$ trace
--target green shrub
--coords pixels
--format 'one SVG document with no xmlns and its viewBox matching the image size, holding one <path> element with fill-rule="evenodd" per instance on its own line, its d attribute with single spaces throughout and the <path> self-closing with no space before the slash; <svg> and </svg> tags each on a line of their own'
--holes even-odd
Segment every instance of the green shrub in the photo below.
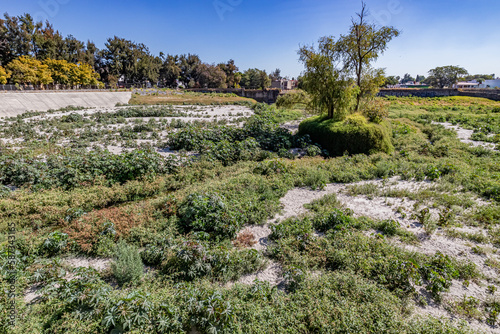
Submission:
<svg viewBox="0 0 500 334">
<path fill-rule="evenodd" d="M 168 241 L 164 241 L 157 245 L 150 245 L 140 254 L 147 264 L 158 266 L 163 273 L 169 274 L 176 278 L 191 281 L 197 278 L 207 277 L 224 281 L 233 280 L 237 279 L 242 275 L 256 272 L 264 266 L 265 262 L 263 255 L 257 251 L 252 249 L 247 249 L 239 250 L 234 248 L 230 249 L 224 246 L 220 246 L 211 248 L 209 244 L 205 242 L 190 240 L 179 240 L 174 242 Z"/>
<path fill-rule="evenodd" d="M 54 256 L 60 253 L 66 249 L 68 242 L 68 234 L 57 231 L 51 233 L 43 243 L 40 248 L 40 253 L 50 256 Z"/>
<path fill-rule="evenodd" d="M 316 230 L 323 232 L 325 232 L 331 229 L 337 230 L 344 229 L 350 227 L 354 223 L 355 219 L 351 217 L 350 212 L 345 212 L 341 210 L 337 209 L 333 209 L 332 211 L 322 215 L 318 215 L 314 218 L 313 223 Z"/>
<path fill-rule="evenodd" d="M 8 197 L 11 193 L 12 192 L 10 188 L 6 186 L 0 184 L 0 199 Z"/>
<path fill-rule="evenodd" d="M 293 236 L 297 238 L 303 237 L 309 235 L 313 233 L 313 226 L 311 221 L 307 218 L 303 219 L 295 218 L 291 218 L 277 224 L 271 226 L 272 234 L 268 237 L 272 240 L 277 240 Z"/>
<path fill-rule="evenodd" d="M 143 273 L 143 265 L 140 254 L 135 246 L 127 245 L 124 241 L 120 241 L 117 245 L 115 253 L 115 261 L 111 264 L 111 268 L 113 273 L 119 284 L 123 285 L 124 284 L 130 282 L 136 282 L 142 277 Z"/>
<path fill-rule="evenodd" d="M 328 119 L 323 116 L 318 116 L 310 118 L 302 122 L 299 127 L 299 135 L 304 135 L 308 134 L 313 142 L 317 142 L 333 156 L 340 156 L 347 152 L 350 154 L 360 154 L 362 153 L 369 154 L 380 151 L 388 153 L 393 150 L 390 135 L 389 126 L 387 122 L 381 122 L 381 124 L 362 122 L 359 115 L 354 115 L 358 117 L 352 117 L 342 122 L 337 122 L 331 119 Z"/>
<path fill-rule="evenodd" d="M 180 204 L 179 213 L 181 227 L 187 232 L 193 231 L 195 232 L 199 231 L 209 233 L 213 239 L 217 239 L 234 238 L 241 225 L 240 219 L 228 208 L 224 197 L 216 194 L 195 193 L 190 195 Z"/>
<path fill-rule="evenodd" d="M 290 166 L 284 161 L 280 159 L 281 160 L 269 160 L 258 163 L 257 167 L 254 169 L 254 173 L 269 176 L 277 174 L 285 174 L 290 172 Z"/>
<path fill-rule="evenodd" d="M 388 111 L 387 104 L 382 102 L 383 101 L 375 101 L 364 107 L 363 114 L 367 117 L 370 122 L 379 123 L 381 123 L 384 119 L 388 117 L 389 113 Z"/>
</svg>

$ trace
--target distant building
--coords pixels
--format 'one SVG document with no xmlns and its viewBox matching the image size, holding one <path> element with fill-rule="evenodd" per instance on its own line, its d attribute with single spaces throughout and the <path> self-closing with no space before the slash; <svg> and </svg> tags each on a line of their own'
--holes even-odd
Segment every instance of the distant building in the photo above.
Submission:
<svg viewBox="0 0 500 334">
<path fill-rule="evenodd" d="M 298 81 L 296 80 L 291 80 L 283 79 L 281 80 L 277 80 L 272 82 L 271 84 L 271 88 L 277 88 L 283 90 L 292 90 L 297 88 L 298 86 Z"/>
<path fill-rule="evenodd" d="M 495 79 L 497 80 L 485 80 L 481 85 L 480 83 L 480 88 L 500 88 L 500 79 Z"/>
<path fill-rule="evenodd" d="M 480 88 L 479 87 L 480 85 L 478 81 L 472 80 L 474 81 L 464 82 L 459 82 L 453 86 L 453 88 L 464 89 Z"/>
<path fill-rule="evenodd" d="M 397 88 L 429 88 L 430 86 L 426 84 L 418 82 L 406 82 L 408 83 L 398 85 L 396 86 L 400 86 Z"/>
</svg>

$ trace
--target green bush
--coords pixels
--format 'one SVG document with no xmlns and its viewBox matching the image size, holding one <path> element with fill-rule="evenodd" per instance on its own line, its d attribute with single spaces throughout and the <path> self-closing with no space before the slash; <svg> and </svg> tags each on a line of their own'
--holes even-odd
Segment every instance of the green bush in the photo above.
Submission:
<svg viewBox="0 0 500 334">
<path fill-rule="evenodd" d="M 111 268 L 113 273 L 119 284 L 123 285 L 124 284 L 130 282 L 136 282 L 142 277 L 143 273 L 143 265 L 140 254 L 135 246 L 127 245 L 124 241 L 120 241 L 117 245 L 115 253 L 115 261 L 111 264 Z"/>
<path fill-rule="evenodd" d="M 313 223 L 316 230 L 323 232 L 325 232 L 331 229 L 338 230 L 348 228 L 354 223 L 355 219 L 352 217 L 350 212 L 344 212 L 338 209 L 333 209 L 332 211 L 324 214 L 318 215 L 313 219 Z"/>
<path fill-rule="evenodd" d="M 50 256 L 54 256 L 65 250 L 67 246 L 68 240 L 68 236 L 66 233 L 62 233 L 57 231 L 51 233 L 43 243 L 40 248 L 40 253 Z"/>
<path fill-rule="evenodd" d="M 382 122 L 379 124 L 359 121 L 360 115 L 355 115 L 359 117 L 340 122 L 337 122 L 324 116 L 317 116 L 307 119 L 300 124 L 299 129 L 299 135 L 304 135 L 308 134 L 313 142 L 317 142 L 333 156 L 340 156 L 347 152 L 350 154 L 370 154 L 378 151 L 389 153 L 394 149 L 391 142 L 390 135 L 389 126 L 387 122 Z"/>
<path fill-rule="evenodd" d="M 180 223 L 182 228 L 187 231 L 202 232 L 208 233 L 215 239 L 234 238 L 241 224 L 239 219 L 235 215 L 228 207 L 223 196 L 213 194 L 195 193 L 188 196 L 181 204 L 179 208 Z"/>
<path fill-rule="evenodd" d="M 301 219 L 294 217 L 286 220 L 277 224 L 271 226 L 272 234 L 268 237 L 272 240 L 277 240 L 288 237 L 292 236 L 297 238 L 301 238 L 306 237 L 314 232 L 312 222 L 308 218 Z"/>
</svg>

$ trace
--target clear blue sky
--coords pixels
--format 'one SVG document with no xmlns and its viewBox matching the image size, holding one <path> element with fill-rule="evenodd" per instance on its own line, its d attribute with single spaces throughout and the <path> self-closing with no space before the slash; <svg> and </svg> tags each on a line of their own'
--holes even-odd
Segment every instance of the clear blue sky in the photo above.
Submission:
<svg viewBox="0 0 500 334">
<path fill-rule="evenodd" d="M 0 12 L 15 15 L 29 13 L 38 18 L 48 19 L 64 36 L 70 34 L 81 40 L 92 40 L 102 49 L 107 38 L 115 35 L 146 44 L 155 55 L 161 51 L 172 54 L 191 53 L 198 54 L 204 62 L 215 63 L 234 59 L 240 70 L 256 67 L 270 71 L 280 67 L 283 75 L 298 76 L 302 70 L 302 66 L 298 61 L 297 51 L 300 45 L 313 44 L 320 36 L 346 34 L 352 16 L 360 9 L 361 1 L 343 0 L 147 0 L 140 1 L 121 0 L 0 0 Z M 500 0 L 366 0 L 373 21 L 382 25 L 391 25 L 403 31 L 402 35 L 390 43 L 388 51 L 377 62 L 376 67 L 384 67 L 389 75 L 419 74 L 426 75 L 428 70 L 437 66 L 458 65 L 465 67 L 470 73 L 495 74 L 500 77 Z"/>
</svg>

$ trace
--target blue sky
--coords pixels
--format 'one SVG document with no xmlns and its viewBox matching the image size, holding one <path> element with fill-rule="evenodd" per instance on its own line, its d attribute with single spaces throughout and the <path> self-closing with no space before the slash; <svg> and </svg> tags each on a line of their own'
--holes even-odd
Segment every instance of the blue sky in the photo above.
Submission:
<svg viewBox="0 0 500 334">
<path fill-rule="evenodd" d="M 155 55 L 161 51 L 172 54 L 197 53 L 205 62 L 216 63 L 234 59 L 240 70 L 256 67 L 270 71 L 280 67 L 282 74 L 292 77 L 299 75 L 303 67 L 298 61 L 297 51 L 300 45 L 315 43 L 320 36 L 331 35 L 337 36 L 348 31 L 351 18 L 361 8 L 361 1 L 341 0 L 155 0 L 144 1 L 119 0 L 0 0 L 0 12 L 15 15 L 29 13 L 40 19 L 47 19 L 64 35 L 71 34 L 81 40 L 91 39 L 102 49 L 107 38 L 115 35 L 146 44 Z M 386 68 L 387 75 L 401 75 L 406 73 L 426 75 L 428 70 L 437 66 L 458 65 L 465 67 L 470 73 L 495 74 L 500 77 L 500 19 L 500 0 L 366 0 L 371 20 L 381 25 L 391 25 L 403 31 L 402 35 L 390 43 L 388 50 L 375 65 Z"/>
</svg>

